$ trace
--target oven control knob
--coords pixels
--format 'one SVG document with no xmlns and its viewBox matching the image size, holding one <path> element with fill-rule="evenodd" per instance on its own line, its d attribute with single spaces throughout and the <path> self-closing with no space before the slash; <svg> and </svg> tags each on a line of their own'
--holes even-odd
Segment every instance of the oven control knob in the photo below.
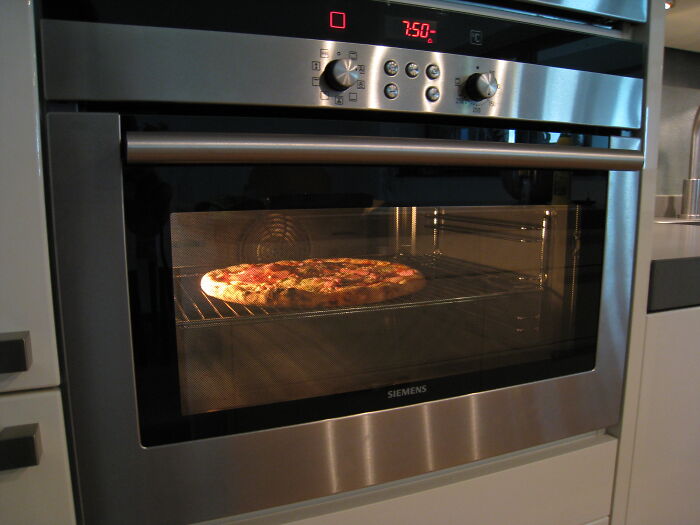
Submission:
<svg viewBox="0 0 700 525">
<path fill-rule="evenodd" d="M 331 87 L 336 90 L 343 91 L 353 86 L 358 81 L 359 73 L 356 61 L 349 59 L 338 59 L 330 62 L 327 66 L 324 73 L 326 80 Z"/>
<path fill-rule="evenodd" d="M 496 93 L 499 87 L 495 76 L 491 73 L 476 73 L 468 77 L 464 85 L 464 94 L 469 100 L 478 101 L 493 97 Z"/>
</svg>

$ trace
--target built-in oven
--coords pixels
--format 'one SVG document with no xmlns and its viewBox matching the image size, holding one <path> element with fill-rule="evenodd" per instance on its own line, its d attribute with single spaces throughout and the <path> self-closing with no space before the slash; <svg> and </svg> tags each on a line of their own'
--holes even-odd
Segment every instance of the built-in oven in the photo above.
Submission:
<svg viewBox="0 0 700 525">
<path fill-rule="evenodd" d="M 55 280 L 76 473 L 82 516 L 86 523 L 186 523 L 286 504 L 426 473 L 614 425 L 618 421 L 626 347 L 641 149 L 643 48 L 624 37 L 517 22 L 460 11 L 372 1 L 318 1 L 302 3 L 264 2 L 268 17 L 255 16 L 263 7 L 215 2 L 146 8 L 95 2 L 93 9 L 44 4 L 41 31 L 47 155 Z"/>
</svg>

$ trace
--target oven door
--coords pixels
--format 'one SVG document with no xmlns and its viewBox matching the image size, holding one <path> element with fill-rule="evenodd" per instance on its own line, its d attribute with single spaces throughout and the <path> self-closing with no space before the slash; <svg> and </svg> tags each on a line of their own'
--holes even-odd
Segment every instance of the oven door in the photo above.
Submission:
<svg viewBox="0 0 700 525">
<path fill-rule="evenodd" d="M 610 137 L 410 124 L 300 119 L 157 117 L 52 113 L 48 121 L 56 271 L 77 463 L 86 515 L 102 521 L 110 508 L 129 508 L 148 523 L 185 522 L 251 511 L 429 472 L 612 425 L 618 420 L 626 341 L 635 223 L 640 152 L 615 149 Z M 283 292 L 225 296 L 203 285 L 208 274 L 238 285 L 264 287 L 274 279 Z M 391 293 L 367 293 L 388 280 Z M 321 300 L 294 300 L 310 290 Z M 392 265 L 400 271 L 381 275 L 380 265 Z M 318 273 L 293 274 L 300 267 L 316 269 Z M 353 293 L 339 296 L 332 291 L 344 286 Z M 109 504 L 98 493 L 110 487 Z"/>
</svg>

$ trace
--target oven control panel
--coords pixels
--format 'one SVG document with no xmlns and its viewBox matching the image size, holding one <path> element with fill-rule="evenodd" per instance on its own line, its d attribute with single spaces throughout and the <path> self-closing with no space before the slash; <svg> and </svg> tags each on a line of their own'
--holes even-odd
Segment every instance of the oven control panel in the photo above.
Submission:
<svg viewBox="0 0 700 525">
<path fill-rule="evenodd" d="M 321 76 L 311 79 L 321 88 L 323 78 L 327 91 L 338 91 L 338 102 L 342 105 L 342 92 L 353 89 L 348 94 L 348 101 L 358 102 L 358 96 L 357 89 L 365 89 L 365 82 L 361 75 L 365 73 L 365 64 L 357 64 L 357 59 L 349 58 L 331 60 L 325 67 Z M 441 74 L 441 67 L 437 64 L 428 64 L 423 67 L 415 62 L 409 62 L 403 65 L 392 59 L 388 59 L 383 65 L 383 70 L 387 77 L 383 90 L 384 96 L 390 100 L 398 99 L 400 92 L 400 88 L 398 82 L 403 79 L 416 79 L 423 75 L 427 78 L 427 84 L 437 84 Z M 475 73 L 463 79 L 457 78 L 455 84 L 458 88 L 457 97 L 477 103 L 495 96 L 499 86 L 494 71 L 483 73 Z M 425 99 L 429 102 L 439 102 L 441 95 L 440 87 L 436 85 L 428 85 L 424 90 Z M 324 94 L 329 97 L 329 92 Z"/>
<path fill-rule="evenodd" d="M 261 37 L 268 41 L 281 40 L 279 52 L 287 55 L 280 60 L 301 62 L 300 67 L 307 68 L 306 87 L 298 90 L 294 100 L 284 101 L 281 105 L 296 104 L 302 99 L 308 104 L 341 109 L 364 109 L 443 114 L 561 122 L 625 128 L 639 128 L 641 124 L 643 83 L 641 79 L 492 59 L 418 50 L 329 41 L 319 41 L 278 37 Z"/>
<path fill-rule="evenodd" d="M 487 69 L 494 60 L 476 58 L 481 64 L 453 68 L 445 54 L 387 48 L 384 58 L 379 60 L 371 56 L 363 57 L 363 46 L 334 42 L 332 47 L 321 47 L 315 60 L 311 60 L 311 86 L 318 88 L 318 99 L 321 105 L 348 108 L 395 109 L 401 111 L 465 112 L 465 105 L 471 108 L 471 114 L 488 115 L 487 108 L 495 107 L 500 86 L 495 69 Z M 443 101 L 446 97 L 451 100 L 454 110 L 450 111 Z"/>
<path fill-rule="evenodd" d="M 223 104 L 304 108 L 321 107 L 342 110 L 369 110 L 555 122 L 632 129 L 641 127 L 643 79 L 495 59 L 404 48 L 289 37 L 111 24 L 97 24 L 52 20 L 42 28 L 46 95 L 48 100 L 103 100 Z M 100 49 L 102 53 L 74 53 L 76 49 Z"/>
</svg>

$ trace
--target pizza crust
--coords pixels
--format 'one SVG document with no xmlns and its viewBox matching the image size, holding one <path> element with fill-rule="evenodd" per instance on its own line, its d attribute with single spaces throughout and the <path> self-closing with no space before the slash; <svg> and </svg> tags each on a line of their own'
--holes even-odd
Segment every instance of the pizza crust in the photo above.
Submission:
<svg viewBox="0 0 700 525">
<path fill-rule="evenodd" d="M 341 286 L 333 290 L 324 290 L 320 289 L 308 290 L 290 284 L 268 283 L 258 285 L 241 282 L 227 282 L 226 276 L 265 265 L 242 264 L 207 272 L 201 279 L 201 288 L 207 295 L 229 302 L 246 305 L 265 306 L 281 308 L 310 308 L 336 306 L 352 306 L 376 303 L 415 293 L 423 288 L 426 284 L 424 276 L 418 271 L 405 265 L 365 259 L 334 258 L 336 259 L 316 259 L 298 262 L 300 265 L 306 263 L 310 265 L 325 263 L 352 265 L 362 265 L 368 268 L 381 267 L 385 272 L 389 269 L 396 271 L 412 270 L 412 275 L 400 278 L 396 273 L 390 274 L 401 282 L 389 282 L 384 280 L 368 284 Z M 282 264 L 297 263 L 296 261 L 281 261 Z"/>
</svg>

